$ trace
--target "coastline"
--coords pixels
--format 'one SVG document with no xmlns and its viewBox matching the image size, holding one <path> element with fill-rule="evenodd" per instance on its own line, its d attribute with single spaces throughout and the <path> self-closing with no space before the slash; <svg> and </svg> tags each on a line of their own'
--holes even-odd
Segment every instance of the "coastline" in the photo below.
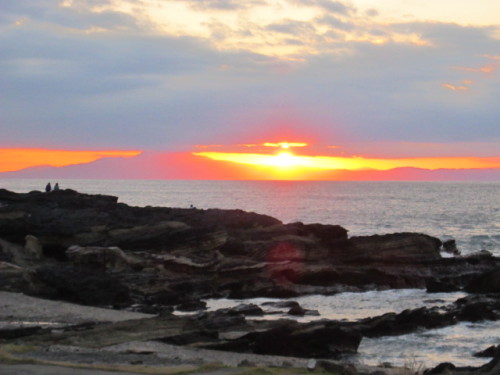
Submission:
<svg viewBox="0 0 500 375">
<path fill-rule="evenodd" d="M 342 226 L 298 223 L 284 224 L 272 217 L 236 210 L 209 210 L 127 206 L 117 202 L 117 197 L 82 194 L 67 189 L 48 194 L 36 192 L 21 195 L 0 189 L 0 248 L 0 274 L 4 290 L 95 306 L 112 306 L 116 309 L 132 308 L 150 315 L 122 315 L 112 309 L 115 322 L 108 319 L 110 312 L 51 304 L 46 310 L 51 321 L 31 327 L 12 327 L 3 331 L 2 345 L 45 348 L 37 356 L 49 358 L 50 348 L 66 349 L 75 346 L 85 348 L 81 353 L 91 358 L 104 349 L 139 341 L 181 347 L 184 354 L 203 351 L 209 359 L 228 352 L 225 365 L 236 366 L 254 361 L 272 366 L 280 361 L 288 366 L 296 360 L 303 368 L 304 358 L 322 361 L 323 366 L 338 366 L 337 371 L 351 371 L 353 364 L 338 362 L 345 353 L 355 353 L 363 337 L 394 335 L 455 324 L 459 321 L 498 320 L 499 293 L 495 282 L 500 260 L 488 253 L 442 258 L 443 244 L 437 239 L 420 233 L 398 233 L 380 236 L 350 237 Z M 256 296 L 291 297 L 310 294 L 330 294 L 350 290 L 373 290 L 381 288 L 406 288 L 415 286 L 442 291 L 465 290 L 473 294 L 440 309 L 423 308 L 378 316 L 356 322 L 324 321 L 302 324 L 289 319 L 274 322 L 246 320 L 247 316 L 264 314 L 258 307 L 248 305 L 205 313 L 202 298 L 220 297 L 245 298 Z M 15 300 L 20 295 L 12 294 L 13 303 L 5 306 L 6 321 L 39 320 L 45 316 L 29 316 L 30 307 L 38 301 Z M 185 317 L 171 315 L 172 307 L 196 313 Z M 290 310 L 299 315 L 311 313 L 293 304 Z M 152 352 L 147 348 L 129 347 L 124 352 Z M 372 371 L 356 365 L 358 373 Z M 457 369 L 454 373 L 461 374 L 473 370 Z M 149 354 L 174 351 L 172 347 Z M 377 369 L 389 374 L 392 369 Z M 74 312 L 63 312 L 64 306 Z M 27 312 L 23 318 L 19 310 Z"/>
</svg>

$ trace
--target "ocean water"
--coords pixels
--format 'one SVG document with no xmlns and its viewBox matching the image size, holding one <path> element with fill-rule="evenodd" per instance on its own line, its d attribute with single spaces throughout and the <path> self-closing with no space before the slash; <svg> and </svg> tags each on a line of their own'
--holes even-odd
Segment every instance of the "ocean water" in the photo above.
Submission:
<svg viewBox="0 0 500 375">
<path fill-rule="evenodd" d="M 165 181 L 143 180 L 59 180 L 60 188 L 69 188 L 82 192 L 114 195 L 119 197 L 119 201 L 136 206 L 152 206 L 212 208 L 239 209 L 270 215 L 286 223 L 299 221 L 309 223 L 339 224 L 348 229 L 351 236 L 402 232 L 422 232 L 443 239 L 456 239 L 459 250 L 465 254 L 485 249 L 500 257 L 500 182 L 333 182 L 305 181 Z M 455 326 L 405 335 L 362 340 L 358 353 L 351 361 L 374 365 L 384 362 L 400 365 L 433 366 L 446 360 L 457 365 L 481 365 L 489 359 L 474 358 L 471 354 L 500 343 L 500 322 L 481 322 L 476 323 L 462 323 Z M 428 294 L 423 290 L 410 289 L 357 293 L 343 293 L 332 296 L 307 296 L 296 299 L 305 308 L 320 311 L 320 318 L 354 320 L 393 311 L 398 312 L 408 308 L 445 305 L 463 296 L 463 293 Z M 44 189 L 47 180 L 25 179 L 0 179 L 0 187 L 19 192 Z M 207 300 L 210 309 L 229 307 L 244 302 L 252 302 L 260 305 L 270 299 L 240 300 Z M 270 319 L 285 315 L 268 315 Z M 318 319 L 318 317 L 309 317 L 302 320 Z"/>
</svg>

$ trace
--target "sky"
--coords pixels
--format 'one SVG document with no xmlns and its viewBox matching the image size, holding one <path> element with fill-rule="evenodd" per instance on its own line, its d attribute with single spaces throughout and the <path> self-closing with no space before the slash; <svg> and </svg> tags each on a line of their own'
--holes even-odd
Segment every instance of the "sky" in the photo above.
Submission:
<svg viewBox="0 0 500 375">
<path fill-rule="evenodd" d="M 37 166 L 61 167 L 94 162 L 103 158 L 122 157 L 124 161 L 161 154 L 156 160 L 164 160 L 162 178 L 176 177 L 167 170 L 192 169 L 184 178 L 211 177 L 194 165 L 199 162 L 213 170 L 212 178 L 221 178 L 227 168 L 247 171 L 246 178 L 255 178 L 256 169 L 270 165 L 248 163 L 253 154 L 273 156 L 267 179 L 281 171 L 294 169 L 294 173 L 281 173 L 288 178 L 308 178 L 299 172 L 305 161 L 317 163 L 319 157 L 327 158 L 332 172 L 336 169 L 387 170 L 388 163 L 395 168 L 452 169 L 487 169 L 500 176 L 500 2 L 494 0 L 177 0 L 20 0 L 0 2 L 0 174 Z M 306 142 L 307 146 L 287 148 L 263 146 L 273 142 Z M 53 152 L 52 157 L 42 157 L 38 151 Z M 192 162 L 178 162 L 180 153 Z M 230 154 L 240 154 L 238 162 L 231 158 Z M 314 163 L 313 172 L 322 170 Z M 342 158 L 343 164 L 330 164 Z M 432 158 L 429 165 L 421 160 Z"/>
</svg>

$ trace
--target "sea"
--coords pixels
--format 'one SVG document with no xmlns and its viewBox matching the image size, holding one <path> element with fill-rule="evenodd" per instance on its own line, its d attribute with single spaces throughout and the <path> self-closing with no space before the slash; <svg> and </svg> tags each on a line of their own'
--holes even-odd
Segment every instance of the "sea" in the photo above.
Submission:
<svg viewBox="0 0 500 375">
<path fill-rule="evenodd" d="M 293 222 L 335 224 L 344 226 L 351 236 L 404 232 L 426 233 L 444 240 L 454 239 L 462 255 L 486 250 L 500 257 L 500 182 L 364 182 L 310 181 L 208 181 L 150 180 L 56 180 L 62 189 L 69 188 L 85 193 L 115 195 L 121 202 L 135 206 L 148 206 L 240 209 L 273 216 L 285 223 Z M 387 363 L 397 366 L 430 367 L 442 362 L 451 362 L 459 366 L 476 366 L 486 363 L 488 359 L 472 357 L 474 353 L 500 343 L 500 322 L 466 322 L 450 327 L 391 337 L 363 339 L 356 355 L 348 358 L 354 362 L 372 365 Z M 400 312 L 406 309 L 424 306 L 444 306 L 467 294 L 463 292 L 430 294 L 420 289 L 405 289 L 351 293 L 342 293 L 332 296 L 307 296 L 294 299 L 306 308 L 320 311 L 320 316 L 300 318 L 304 321 L 324 318 L 350 321 L 391 312 Z M 0 179 L 0 187 L 19 192 L 43 190 L 48 181 L 35 179 Z M 255 303 L 261 306 L 272 299 L 259 298 L 245 301 L 221 299 L 207 301 L 209 309 L 229 307 L 242 303 Z M 269 315 L 270 319 L 285 317 L 284 313 Z"/>
</svg>

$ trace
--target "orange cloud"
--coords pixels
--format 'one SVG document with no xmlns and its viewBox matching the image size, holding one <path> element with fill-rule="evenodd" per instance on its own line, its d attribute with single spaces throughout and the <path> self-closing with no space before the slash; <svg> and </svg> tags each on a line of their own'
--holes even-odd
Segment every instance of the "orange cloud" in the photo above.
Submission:
<svg viewBox="0 0 500 375">
<path fill-rule="evenodd" d="M 464 67 L 453 67 L 453 69 L 458 70 L 470 72 L 479 73 L 489 74 L 493 73 L 499 68 L 500 64 L 496 63 L 491 63 L 478 68 Z"/>
<path fill-rule="evenodd" d="M 77 164 L 89 163 L 105 157 L 125 157 L 130 158 L 141 154 L 143 151 L 127 151 L 115 150 L 93 151 L 81 151 L 63 150 L 41 149 L 17 148 L 0 149 L 0 173 L 3 172 L 15 171 L 31 167 L 40 166 L 48 166 L 59 167 Z"/>
<path fill-rule="evenodd" d="M 467 91 L 470 89 L 466 86 L 462 85 L 455 85 L 447 83 L 443 83 L 441 86 L 447 89 L 454 91 Z"/>
</svg>

